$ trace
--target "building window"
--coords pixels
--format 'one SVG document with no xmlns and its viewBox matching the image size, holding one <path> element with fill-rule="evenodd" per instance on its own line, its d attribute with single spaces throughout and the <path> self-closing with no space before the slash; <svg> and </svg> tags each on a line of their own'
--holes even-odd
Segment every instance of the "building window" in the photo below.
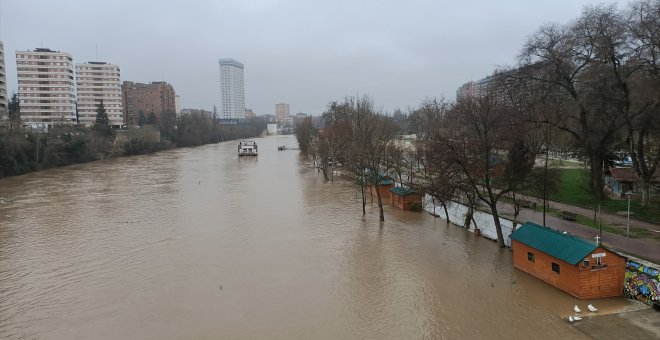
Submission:
<svg viewBox="0 0 660 340">
<path fill-rule="evenodd" d="M 558 274 L 560 274 L 560 268 L 559 264 L 552 262 L 552 271 Z"/>
<path fill-rule="evenodd" d="M 527 253 L 528 261 L 533 262 L 535 262 L 535 254 L 530 252 Z"/>
<path fill-rule="evenodd" d="M 587 258 L 586 257 L 583 261 L 583 267 L 587 268 L 588 266 L 589 268 L 590 262 L 588 258 Z"/>
</svg>

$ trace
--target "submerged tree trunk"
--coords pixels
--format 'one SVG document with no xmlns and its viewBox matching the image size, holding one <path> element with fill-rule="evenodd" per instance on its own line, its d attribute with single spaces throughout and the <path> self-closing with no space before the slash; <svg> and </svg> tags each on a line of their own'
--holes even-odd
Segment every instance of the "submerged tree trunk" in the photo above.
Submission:
<svg viewBox="0 0 660 340">
<path fill-rule="evenodd" d="M 489 200 L 487 203 L 490 208 L 496 230 L 498 246 L 503 249 L 505 246 L 501 224 L 499 219 L 499 215 L 497 207 L 498 200 L 495 196 L 490 185 L 486 187 L 487 191 Z M 490 180 L 487 178 L 488 184 L 490 184 Z"/>
<path fill-rule="evenodd" d="M 377 195 L 377 199 L 379 210 L 380 221 L 384 221 L 384 213 L 381 195 L 380 196 L 379 186 L 377 182 L 374 186 Z"/>
<path fill-rule="evenodd" d="M 471 206 L 468 207 L 468 211 L 466 214 L 463 227 L 467 229 L 469 229 L 469 227 L 473 219 L 474 208 Z"/>
<path fill-rule="evenodd" d="M 497 235 L 497 239 L 498 245 L 500 248 L 504 248 L 505 246 L 501 224 L 499 218 L 499 214 L 497 209 L 496 204 L 494 204 L 490 206 L 496 230 Z"/>
<path fill-rule="evenodd" d="M 365 186 L 363 182 L 362 181 L 360 185 L 362 200 L 362 207 L 363 215 L 366 215 L 366 199 Z"/>
<path fill-rule="evenodd" d="M 447 206 L 445 202 L 442 202 L 442 205 L 445 213 L 447 224 L 449 224 L 450 220 L 448 212 L 448 210 Z"/>
</svg>

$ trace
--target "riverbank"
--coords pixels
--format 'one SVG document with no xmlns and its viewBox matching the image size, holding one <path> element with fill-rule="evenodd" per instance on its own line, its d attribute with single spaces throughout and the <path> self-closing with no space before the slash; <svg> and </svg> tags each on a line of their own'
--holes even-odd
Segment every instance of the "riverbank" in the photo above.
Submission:
<svg viewBox="0 0 660 340">
<path fill-rule="evenodd" d="M 64 125 L 51 127 L 48 131 L 27 130 L 23 128 L 0 128 L 0 178 L 19 175 L 51 168 L 119 157 L 146 154 L 181 147 L 196 146 L 258 136 L 265 131 L 265 121 L 261 119 L 252 119 L 243 124 L 223 125 L 209 117 L 198 115 L 183 115 L 174 122 L 130 128 L 123 130 L 113 130 L 111 134 L 102 135 L 90 128 Z"/>
</svg>

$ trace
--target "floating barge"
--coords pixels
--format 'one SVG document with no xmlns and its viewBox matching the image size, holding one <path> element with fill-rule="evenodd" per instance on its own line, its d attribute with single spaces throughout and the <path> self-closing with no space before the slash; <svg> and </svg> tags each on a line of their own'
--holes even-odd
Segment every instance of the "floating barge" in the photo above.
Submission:
<svg viewBox="0 0 660 340">
<path fill-rule="evenodd" d="M 255 141 L 239 141 L 238 146 L 238 155 L 241 156 L 257 156 L 258 154 L 258 147 Z"/>
</svg>

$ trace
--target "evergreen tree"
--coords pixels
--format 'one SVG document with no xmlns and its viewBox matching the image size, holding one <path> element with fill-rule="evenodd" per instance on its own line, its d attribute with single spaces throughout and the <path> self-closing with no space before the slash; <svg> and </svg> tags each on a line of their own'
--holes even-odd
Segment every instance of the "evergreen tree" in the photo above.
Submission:
<svg viewBox="0 0 660 340">
<path fill-rule="evenodd" d="M 151 125 L 155 125 L 157 122 L 157 117 L 155 113 L 154 112 L 150 112 L 146 120 L 146 124 Z"/>
<path fill-rule="evenodd" d="M 15 93 L 13 93 L 11 98 L 8 104 L 8 117 L 11 123 L 18 123 L 20 120 L 20 103 L 18 95 Z"/>
<path fill-rule="evenodd" d="M 93 129 L 99 134 L 106 137 L 113 137 L 114 132 L 110 125 L 109 118 L 108 116 L 102 100 L 101 100 L 97 108 L 96 113 L 97 111 L 96 120 Z"/>
<path fill-rule="evenodd" d="M 144 111 L 140 110 L 138 116 L 138 125 L 140 126 L 144 126 L 146 124 L 147 120 L 146 115 L 145 117 Z"/>
</svg>

